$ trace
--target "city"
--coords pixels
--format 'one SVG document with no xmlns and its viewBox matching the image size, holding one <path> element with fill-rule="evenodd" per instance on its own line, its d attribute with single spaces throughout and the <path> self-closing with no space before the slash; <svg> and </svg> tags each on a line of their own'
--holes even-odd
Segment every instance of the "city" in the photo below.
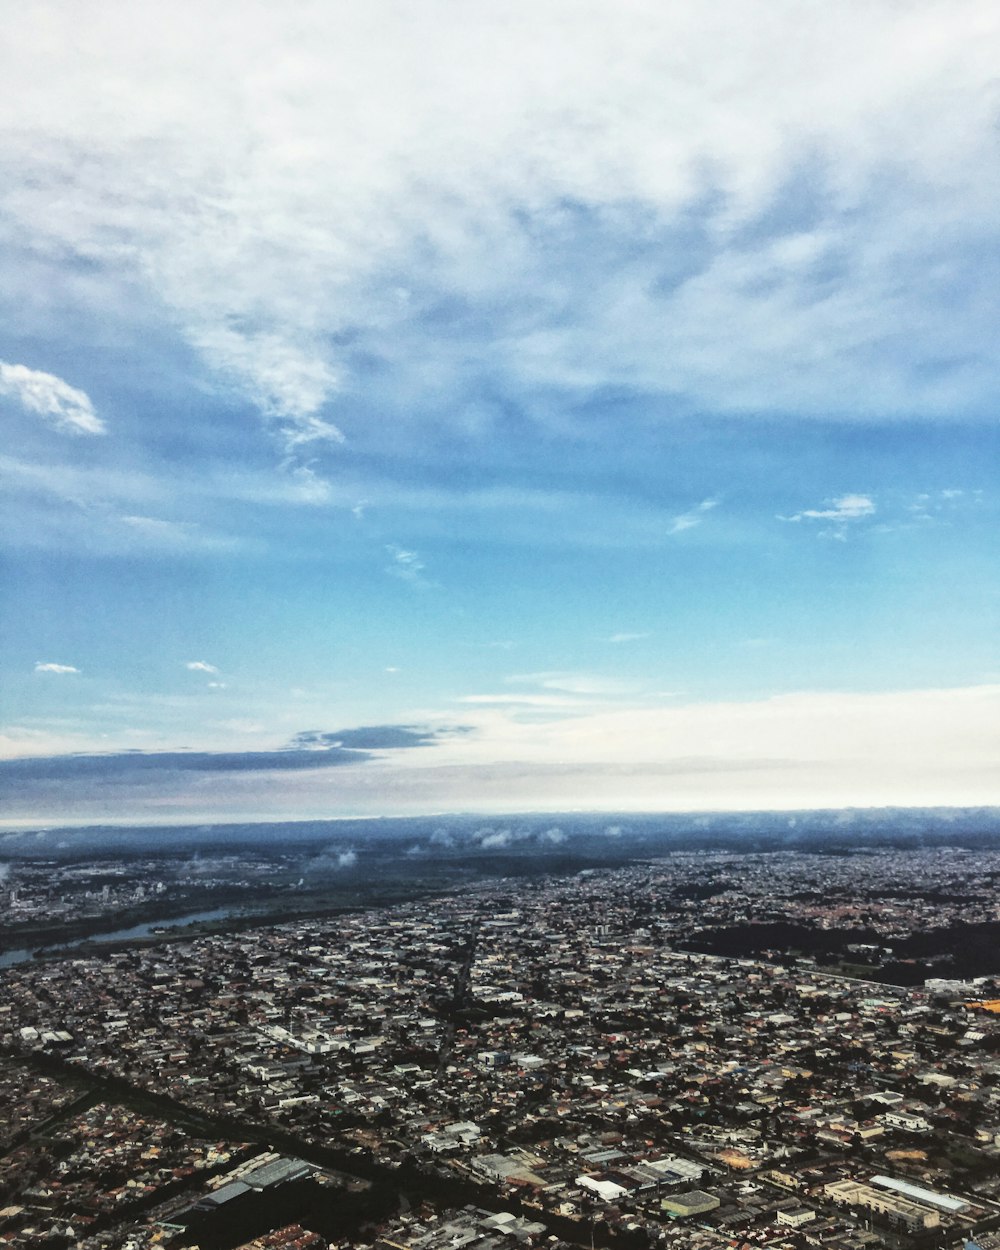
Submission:
<svg viewBox="0 0 1000 1250">
<path fill-rule="evenodd" d="M 711 1247 L 772 1246 L 831 1250 L 1000 1244 L 1000 957 L 976 948 L 1000 927 L 1000 853 L 947 845 L 906 851 L 865 847 L 853 853 L 674 851 L 630 863 L 533 878 L 482 878 L 409 902 L 225 931 L 193 932 L 167 926 L 153 935 L 10 964 L 3 972 L 0 1024 L 6 1136 L 0 1161 L 0 1236 L 5 1246 L 87 1247 L 291 1245 L 446 1247 L 544 1244 Z M 31 862 L 8 868 L 9 907 L 30 895 Z"/>
</svg>

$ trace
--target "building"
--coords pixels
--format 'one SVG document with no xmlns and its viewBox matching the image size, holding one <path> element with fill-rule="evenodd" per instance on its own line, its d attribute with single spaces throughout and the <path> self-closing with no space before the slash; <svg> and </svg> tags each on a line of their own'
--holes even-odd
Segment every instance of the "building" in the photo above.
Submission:
<svg viewBox="0 0 1000 1250">
<path fill-rule="evenodd" d="M 888 1222 L 911 1231 L 935 1228 L 940 1225 L 940 1217 L 937 1211 L 920 1203 L 909 1200 L 899 1195 L 876 1189 L 865 1183 L 849 1179 L 828 1184 L 824 1188 L 824 1194 L 838 1204 L 863 1209 L 885 1217 Z"/>
<path fill-rule="evenodd" d="M 674 1194 L 661 1200 L 661 1208 L 667 1213 L 679 1218 L 688 1218 L 695 1215 L 703 1214 L 716 1209 L 720 1207 L 720 1200 L 713 1195 L 699 1190 L 693 1190 L 678 1194 Z"/>
</svg>

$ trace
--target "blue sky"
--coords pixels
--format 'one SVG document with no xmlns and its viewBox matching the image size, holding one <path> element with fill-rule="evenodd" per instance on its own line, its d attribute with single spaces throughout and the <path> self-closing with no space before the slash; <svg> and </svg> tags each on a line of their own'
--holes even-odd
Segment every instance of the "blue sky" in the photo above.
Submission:
<svg viewBox="0 0 1000 1250">
<path fill-rule="evenodd" d="M 380 0 L 367 6 L 173 6 L 159 14 L 98 2 L 83 27 L 70 4 L 39 4 L 18 15 L 0 76 L 0 414 L 3 421 L 2 759 L 10 823 L 304 817 L 459 810 L 772 808 L 1000 803 L 997 534 L 1000 370 L 1000 102 L 995 75 L 1000 23 L 994 4 L 623 4 L 401 5 Z"/>
</svg>

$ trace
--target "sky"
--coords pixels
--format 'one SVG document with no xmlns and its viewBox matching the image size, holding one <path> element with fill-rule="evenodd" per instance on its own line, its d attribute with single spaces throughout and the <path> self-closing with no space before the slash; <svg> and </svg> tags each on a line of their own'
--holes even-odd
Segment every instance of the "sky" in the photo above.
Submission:
<svg viewBox="0 0 1000 1250">
<path fill-rule="evenodd" d="M 792 2 L 548 0 L 252 4 L 150 5 L 10 3 L 0 61 L 0 459 L 3 546 L 0 603 L 0 781 L 7 824 L 307 818 L 462 811 L 711 810 L 1000 804 L 998 517 L 1000 430 L 1000 10 L 992 0 Z"/>
</svg>

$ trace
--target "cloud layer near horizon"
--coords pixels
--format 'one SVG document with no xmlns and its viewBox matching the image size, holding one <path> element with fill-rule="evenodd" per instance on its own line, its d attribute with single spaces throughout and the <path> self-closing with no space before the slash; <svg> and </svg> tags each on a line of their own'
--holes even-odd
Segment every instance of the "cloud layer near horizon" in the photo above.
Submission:
<svg viewBox="0 0 1000 1250">
<path fill-rule="evenodd" d="M 109 785 L 134 819 L 169 815 L 178 820 L 259 814 L 262 796 L 270 795 L 268 813 L 290 819 L 364 813 L 380 800 L 383 810 L 417 813 L 462 808 L 487 811 L 567 810 L 577 806 L 622 810 L 786 810 L 807 807 L 1000 805 L 1000 685 L 891 694 L 798 694 L 742 703 L 725 702 L 673 707 L 618 707 L 543 720 L 523 720 L 502 710 L 475 713 L 463 729 L 390 726 L 298 735 L 287 750 L 228 753 L 129 752 L 97 756 L 28 757 L 0 762 L 8 796 L 8 820 L 22 819 L 43 801 L 51 819 L 107 819 Z M 274 809 L 275 775 L 281 773 L 281 810 Z"/>
</svg>

